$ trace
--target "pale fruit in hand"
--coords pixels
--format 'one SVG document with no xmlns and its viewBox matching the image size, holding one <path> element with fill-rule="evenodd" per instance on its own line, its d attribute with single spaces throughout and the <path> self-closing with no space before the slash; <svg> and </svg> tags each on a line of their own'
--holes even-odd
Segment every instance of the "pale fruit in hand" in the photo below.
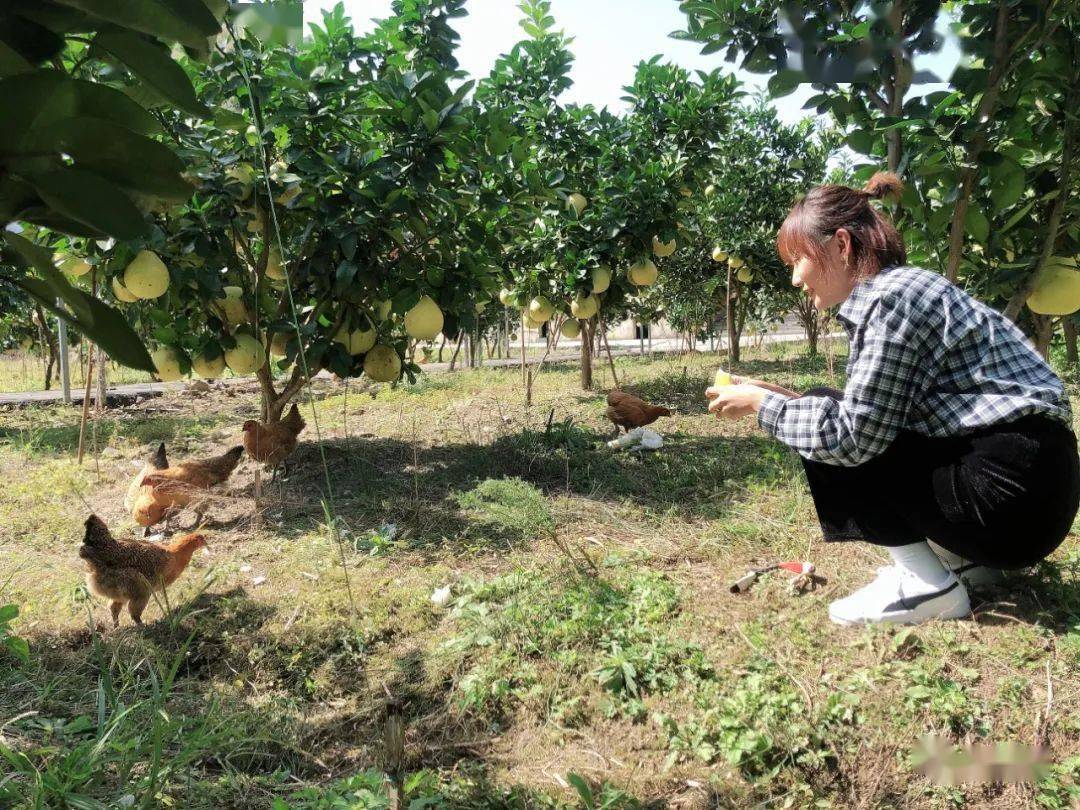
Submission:
<svg viewBox="0 0 1080 810">
<path fill-rule="evenodd" d="M 652 252 L 658 257 L 662 258 L 667 257 L 673 254 L 678 246 L 675 239 L 665 242 L 661 242 L 655 235 L 652 240 Z"/>
<path fill-rule="evenodd" d="M 205 379 L 216 379 L 222 375 L 226 367 L 226 362 L 223 354 L 212 360 L 207 359 L 205 355 L 201 354 L 192 360 L 192 370 L 201 377 Z"/>
<path fill-rule="evenodd" d="M 721 368 L 717 370 L 714 380 L 714 387 L 722 387 L 731 385 L 732 382 L 730 373 Z"/>
<path fill-rule="evenodd" d="M 335 334 L 334 341 L 346 347 L 351 355 L 360 355 L 365 353 L 375 345 L 376 339 L 376 331 L 359 329 L 350 331 L 343 327 Z"/>
<path fill-rule="evenodd" d="M 592 291 L 593 295 L 605 292 L 609 289 L 611 278 L 611 271 L 609 267 L 603 266 L 596 266 L 591 273 Z"/>
<path fill-rule="evenodd" d="M 139 300 L 136 296 L 132 295 L 122 283 L 119 276 L 114 276 L 111 282 L 112 290 L 115 297 L 120 301 L 126 303 L 132 303 Z"/>
<path fill-rule="evenodd" d="M 1063 256 L 1056 256 L 1049 259 L 1036 280 L 1034 289 L 1027 301 L 1028 307 L 1035 313 L 1046 315 L 1069 315 L 1080 309 L 1080 270 L 1077 265 L 1077 259 Z"/>
<path fill-rule="evenodd" d="M 399 378 L 401 370 L 401 359 L 393 347 L 385 345 L 376 345 L 367 352 L 364 359 L 364 373 L 372 380 L 376 382 L 394 382 Z"/>
<path fill-rule="evenodd" d="M 143 250 L 130 262 L 124 272 L 123 283 L 125 288 L 133 295 L 141 299 L 156 299 L 165 293 L 169 287 L 170 279 L 168 269 L 156 254 L 151 251 Z"/>
<path fill-rule="evenodd" d="M 528 310 L 530 317 L 534 322 L 541 323 L 548 321 L 554 315 L 554 308 L 547 298 L 543 296 L 537 296 L 530 302 Z"/>
<path fill-rule="evenodd" d="M 173 348 L 163 345 L 150 354 L 159 379 L 165 383 L 182 379 L 184 375 L 181 370 L 179 356 Z"/>
<path fill-rule="evenodd" d="M 562 336 L 568 339 L 575 339 L 579 337 L 580 333 L 580 325 L 576 320 L 568 319 L 562 325 L 560 329 Z"/>
<path fill-rule="evenodd" d="M 224 313 L 226 320 L 229 324 L 236 325 L 246 322 L 249 317 L 244 303 L 242 299 L 243 291 L 240 286 L 224 286 L 224 298 L 218 299 L 216 303 L 220 306 Z"/>
<path fill-rule="evenodd" d="M 577 217 L 580 217 L 583 211 L 587 206 L 588 202 L 587 198 L 581 194 L 576 192 L 569 195 L 567 199 L 567 207 L 573 209 Z"/>
<path fill-rule="evenodd" d="M 585 296 L 579 295 L 571 302 L 571 313 L 576 318 L 586 320 L 596 315 L 598 310 L 597 299 L 593 296 Z"/>
<path fill-rule="evenodd" d="M 70 256 L 60 259 L 60 269 L 65 273 L 74 277 L 79 277 L 89 273 L 91 269 L 91 265 L 82 258 L 75 256 Z"/>
<path fill-rule="evenodd" d="M 658 277 L 658 272 L 654 263 L 649 259 L 645 258 L 639 260 L 632 265 L 629 271 L 629 279 L 635 286 L 648 286 L 654 283 Z"/>
<path fill-rule="evenodd" d="M 754 276 L 753 271 L 747 266 L 740 267 L 737 272 L 737 280 L 743 283 L 748 283 L 752 281 Z"/>
<path fill-rule="evenodd" d="M 404 319 L 405 329 L 410 336 L 419 340 L 431 340 L 436 338 L 442 330 L 444 323 L 444 316 L 437 303 L 428 296 L 423 296 L 417 304 L 407 312 Z"/>
<path fill-rule="evenodd" d="M 229 368 L 238 375 L 247 375 L 259 370 L 266 362 L 265 349 L 254 337 L 244 334 L 235 334 L 236 348 L 225 350 L 225 360 Z"/>
<path fill-rule="evenodd" d="M 713 261 L 720 263 L 721 262 L 725 262 L 728 258 L 728 254 L 719 247 L 719 246 L 713 247 L 712 254 L 711 254 Z"/>
</svg>

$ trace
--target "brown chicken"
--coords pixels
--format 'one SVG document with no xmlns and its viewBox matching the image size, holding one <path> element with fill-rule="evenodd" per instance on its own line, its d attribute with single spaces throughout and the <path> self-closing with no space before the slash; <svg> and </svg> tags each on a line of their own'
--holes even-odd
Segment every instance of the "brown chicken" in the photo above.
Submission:
<svg viewBox="0 0 1080 810">
<path fill-rule="evenodd" d="M 298 435 L 304 430 L 306 424 L 300 414 L 298 407 L 295 403 L 289 412 L 281 421 L 274 423 L 262 423 L 255 420 L 249 420 L 243 423 L 243 437 L 244 447 L 251 458 L 273 469 L 272 480 L 276 479 L 278 468 L 284 465 L 284 475 L 288 475 L 287 459 L 296 448 Z"/>
<path fill-rule="evenodd" d="M 133 480 L 125 500 L 125 506 L 131 513 L 137 524 L 149 529 L 195 501 L 196 509 L 201 521 L 205 494 L 210 488 L 227 480 L 238 464 L 243 454 L 243 446 L 237 446 L 220 456 L 183 462 L 173 466 L 168 465 L 163 444 Z"/>
<path fill-rule="evenodd" d="M 628 432 L 634 428 L 643 427 L 652 423 L 662 416 L 671 416 L 670 408 L 652 405 L 637 397 L 616 389 L 608 393 L 607 402 L 606 416 L 616 427 L 616 436 L 618 436 L 620 427 Z"/>
<path fill-rule="evenodd" d="M 138 540 L 128 541 L 114 538 L 102 520 L 94 514 L 86 520 L 84 541 L 78 553 L 87 566 L 87 586 L 91 593 L 109 600 L 114 627 L 119 626 L 119 615 L 125 604 L 134 622 L 141 625 L 143 612 L 153 593 L 162 590 L 176 580 L 188 565 L 194 552 L 206 545 L 205 536 L 199 533 L 189 534 L 175 539 L 169 544 L 156 544 Z"/>
</svg>

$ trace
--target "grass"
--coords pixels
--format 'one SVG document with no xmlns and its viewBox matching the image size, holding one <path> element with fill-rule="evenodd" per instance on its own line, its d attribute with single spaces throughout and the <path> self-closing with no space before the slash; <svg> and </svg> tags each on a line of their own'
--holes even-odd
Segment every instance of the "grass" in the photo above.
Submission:
<svg viewBox="0 0 1080 810">
<path fill-rule="evenodd" d="M 643 456 L 611 453 L 602 394 L 578 390 L 573 366 L 544 368 L 526 411 L 516 371 L 485 368 L 422 378 L 415 386 L 320 386 L 313 402 L 328 466 L 323 468 L 312 417 L 287 481 L 268 484 L 256 505 L 252 465 L 243 464 L 207 515 L 210 547 L 148 614 L 148 626 L 104 630 L 107 609 L 86 594 L 75 554 L 89 507 L 121 534 L 135 530 L 121 506 L 128 481 L 148 449 L 164 439 L 175 457 L 221 452 L 257 405 L 248 392 L 187 399 L 182 393 L 111 411 L 98 427 L 98 453 L 80 468 L 73 461 L 77 412 L 59 407 L 8 412 L 0 420 L 0 678 L 0 806 L 263 808 L 389 807 L 392 784 L 416 807 L 1071 807 L 1080 797 L 1080 545 L 1073 534 L 1052 558 L 977 605 L 975 620 L 909 628 L 842 629 L 827 622 L 827 602 L 864 582 L 881 554 L 858 544 L 823 547 L 798 459 L 761 435 L 751 420 L 722 424 L 706 417 L 701 394 L 718 360 L 695 356 L 616 361 L 624 386 L 676 411 L 660 424 L 666 448 Z M 908 754 L 925 733 L 964 743 L 1046 740 L 1053 764 L 1039 784 L 936 786 L 917 773 Z M 781 344 L 752 352 L 739 370 L 792 387 L 842 384 L 823 358 L 809 359 Z M 829 582 L 813 592 L 792 597 L 783 576 L 767 575 L 748 594 L 730 595 L 727 584 L 759 561 L 812 558 Z M 389 717 L 399 711 L 405 735 L 401 759 L 383 740 Z M 610 386 L 610 369 L 597 366 L 597 385 Z M 431 600 L 446 585 L 452 594 L 444 607 Z"/>
</svg>

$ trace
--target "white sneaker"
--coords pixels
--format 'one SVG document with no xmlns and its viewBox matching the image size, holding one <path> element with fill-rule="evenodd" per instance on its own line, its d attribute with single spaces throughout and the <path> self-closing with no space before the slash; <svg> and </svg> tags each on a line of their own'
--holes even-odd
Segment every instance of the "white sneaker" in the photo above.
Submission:
<svg viewBox="0 0 1080 810">
<path fill-rule="evenodd" d="M 832 602 L 829 608 L 830 619 L 837 624 L 848 625 L 886 622 L 904 624 L 916 624 L 936 619 L 957 619 L 971 614 L 970 601 L 964 584 L 952 573 L 941 586 L 929 586 L 907 571 L 896 566 L 888 566 L 877 569 L 877 576 L 872 582 L 845 598 Z"/>
<path fill-rule="evenodd" d="M 939 558 L 944 566 L 958 576 L 967 588 L 974 590 L 999 584 L 1005 580 L 1005 574 L 1003 570 L 982 565 L 966 559 L 940 546 L 932 541 L 928 541 L 931 548 Z"/>
</svg>

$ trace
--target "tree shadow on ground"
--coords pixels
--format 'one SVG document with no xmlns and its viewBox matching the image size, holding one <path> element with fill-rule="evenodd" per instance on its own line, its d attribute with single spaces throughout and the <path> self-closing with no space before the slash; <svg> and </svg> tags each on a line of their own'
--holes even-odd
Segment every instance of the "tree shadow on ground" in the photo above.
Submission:
<svg viewBox="0 0 1080 810">
<path fill-rule="evenodd" d="M 1075 633 L 1080 627 L 1080 559 L 1074 555 L 1064 560 L 1052 559 L 1043 560 L 1033 568 L 1023 572 L 1008 572 L 1006 582 L 973 595 L 973 612 L 979 624 L 995 626 L 1019 623 L 1047 627 L 1059 636 Z"/>
<path fill-rule="evenodd" d="M 476 526 L 461 509 L 457 497 L 488 479 L 519 478 L 547 496 L 566 494 L 692 519 L 721 518 L 743 497 L 748 483 L 780 483 L 798 472 L 797 462 L 767 437 L 695 437 L 672 434 L 661 452 L 638 454 L 612 452 L 604 443 L 608 437 L 568 420 L 543 429 L 507 433 L 488 444 L 463 443 L 428 447 L 386 438 L 323 441 L 334 511 L 352 529 L 370 529 L 388 521 L 407 531 L 409 544 L 417 549 L 438 547 L 464 540 L 504 549 L 506 536 L 476 537 Z M 323 521 L 327 481 L 317 444 L 301 443 L 292 459 L 290 478 L 264 490 L 268 506 L 281 505 L 285 533 L 310 530 L 312 521 Z"/>
<path fill-rule="evenodd" d="M 208 430 L 233 421 L 229 414 L 209 412 L 203 415 L 190 416 L 168 415 L 147 415 L 141 412 L 131 416 L 112 415 L 99 421 L 97 431 L 98 446 L 106 446 L 119 436 L 137 445 L 163 441 L 169 444 L 181 439 L 199 440 Z M 22 426 L 0 425 L 0 445 L 8 444 L 26 453 L 46 453 L 69 456 L 77 452 L 79 441 L 79 423 L 61 424 L 36 426 L 32 423 Z M 88 449 L 93 429 L 88 427 L 86 437 Z"/>
</svg>

